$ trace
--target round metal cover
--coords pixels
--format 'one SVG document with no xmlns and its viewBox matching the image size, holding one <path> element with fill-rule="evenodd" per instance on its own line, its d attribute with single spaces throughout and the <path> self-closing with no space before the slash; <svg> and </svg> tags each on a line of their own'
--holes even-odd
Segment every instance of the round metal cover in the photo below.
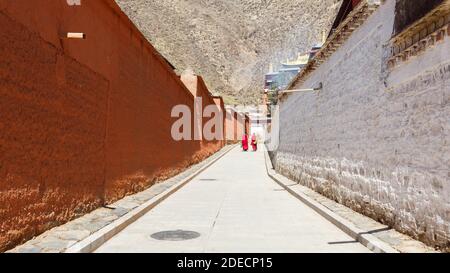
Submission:
<svg viewBox="0 0 450 273">
<path fill-rule="evenodd" d="M 192 231 L 179 230 L 175 230 L 173 231 L 164 231 L 155 233 L 151 235 L 151 238 L 158 240 L 171 241 L 182 241 L 194 239 L 200 237 L 200 233 Z"/>
</svg>

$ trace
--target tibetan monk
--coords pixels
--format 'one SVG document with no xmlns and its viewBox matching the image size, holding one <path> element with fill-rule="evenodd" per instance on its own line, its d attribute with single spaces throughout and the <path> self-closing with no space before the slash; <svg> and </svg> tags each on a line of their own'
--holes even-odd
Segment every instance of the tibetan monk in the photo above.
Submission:
<svg viewBox="0 0 450 273">
<path fill-rule="evenodd" d="M 248 136 L 245 134 L 243 137 L 241 146 L 242 146 L 243 151 L 248 151 L 249 146 L 247 145 L 249 144 L 248 141 Z"/>
<path fill-rule="evenodd" d="M 257 138 L 255 134 L 253 134 L 251 139 L 251 143 L 253 151 L 257 151 Z"/>
</svg>

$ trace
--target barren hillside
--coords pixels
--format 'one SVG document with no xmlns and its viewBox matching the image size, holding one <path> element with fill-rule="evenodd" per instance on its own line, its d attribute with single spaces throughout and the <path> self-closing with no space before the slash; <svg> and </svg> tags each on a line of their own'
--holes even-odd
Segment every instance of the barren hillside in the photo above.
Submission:
<svg viewBox="0 0 450 273">
<path fill-rule="evenodd" d="M 271 62 L 275 63 L 296 56 L 297 52 L 306 50 L 312 45 L 321 40 L 321 31 L 328 29 L 339 5 L 339 0 L 163 0 L 115 0 L 142 31 L 155 47 L 176 67 L 179 73 L 190 67 L 198 74 L 203 76 L 211 91 L 223 95 L 228 103 L 255 103 L 259 99 L 263 84 L 263 76 Z"/>
</svg>

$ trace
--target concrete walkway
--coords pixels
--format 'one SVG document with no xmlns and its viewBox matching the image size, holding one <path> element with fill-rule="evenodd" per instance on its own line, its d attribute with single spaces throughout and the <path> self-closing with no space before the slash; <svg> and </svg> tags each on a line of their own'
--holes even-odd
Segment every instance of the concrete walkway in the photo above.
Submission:
<svg viewBox="0 0 450 273">
<path fill-rule="evenodd" d="M 113 238 L 96 251 L 99 252 L 245 252 L 371 252 L 367 249 L 318 214 L 285 191 L 266 175 L 263 151 L 244 153 L 238 148 L 232 151 L 184 187 Z M 165 241 L 152 238 L 152 234 L 164 231 L 176 231 L 179 230 L 199 232 L 200 237 L 183 241 Z"/>
</svg>

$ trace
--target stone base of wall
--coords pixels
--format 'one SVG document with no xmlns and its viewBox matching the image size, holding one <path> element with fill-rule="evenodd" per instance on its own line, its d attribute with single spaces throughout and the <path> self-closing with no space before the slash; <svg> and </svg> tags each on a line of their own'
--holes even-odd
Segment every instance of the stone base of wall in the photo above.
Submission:
<svg viewBox="0 0 450 273">
<path fill-rule="evenodd" d="M 331 199 L 373 219 L 438 249 L 445 250 L 450 250 L 450 237 L 448 222 L 444 221 L 430 209 L 431 203 L 426 199 L 419 201 L 414 197 L 421 189 L 405 190 L 401 193 L 401 188 L 397 188 L 388 180 L 384 173 L 363 163 L 352 162 L 344 159 L 338 160 L 331 158 L 322 158 L 304 157 L 278 152 L 274 157 L 277 171 L 290 179 L 298 182 Z M 410 183 L 407 177 L 398 177 L 398 182 L 404 185 Z"/>
<path fill-rule="evenodd" d="M 427 244 L 440 249 L 448 249 L 450 245 L 450 86 L 450 41 L 447 37 L 413 58 L 390 69 L 386 69 L 386 47 L 392 36 L 392 25 L 395 14 L 395 0 L 386 2 L 325 62 L 293 89 L 307 88 L 323 82 L 323 90 L 315 94 L 289 94 L 280 103 L 280 128 L 279 147 L 273 159 L 278 172 L 323 195 Z"/>
</svg>

